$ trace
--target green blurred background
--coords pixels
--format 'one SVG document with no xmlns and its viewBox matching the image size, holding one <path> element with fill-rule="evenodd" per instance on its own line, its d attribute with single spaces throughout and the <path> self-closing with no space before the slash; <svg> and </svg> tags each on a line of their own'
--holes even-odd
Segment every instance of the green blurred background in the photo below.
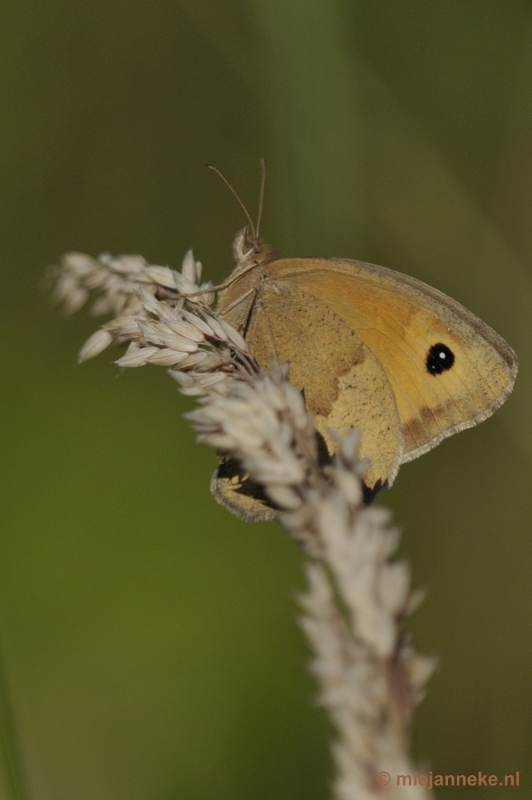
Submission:
<svg viewBox="0 0 532 800">
<path fill-rule="evenodd" d="M 497 797 L 532 797 L 532 585 L 532 418 L 532 2 L 525 0 L 448 0 L 444 2 L 381 0 L 225 0 L 14 1 L 0 12 L 1 110 L 0 124 L 1 330 L 2 349 L 0 611 L 4 693 L 0 702 L 5 753 L 2 798 L 32 800 L 315 800 L 329 796 L 331 732 L 304 667 L 310 657 L 296 622 L 295 590 L 303 587 L 301 553 L 276 524 L 244 524 L 216 505 L 208 492 L 215 454 L 197 445 L 182 413 L 191 407 L 162 369 L 149 367 L 117 376 L 113 351 L 77 368 L 76 352 L 97 324 L 85 312 L 65 320 L 38 290 L 44 269 L 69 250 L 142 253 L 150 262 L 178 267 L 189 246 L 204 263 L 206 277 L 219 282 L 232 268 L 231 242 L 244 217 L 222 182 L 203 166 L 209 161 L 223 169 L 255 215 L 261 155 L 268 163 L 263 235 L 283 255 L 335 255 L 377 262 L 418 277 L 461 301 L 504 336 L 518 353 L 521 367 L 514 394 L 493 419 L 450 440 L 401 470 L 393 489 L 379 496 L 403 531 L 401 551 L 411 564 L 415 585 L 429 587 L 428 598 L 410 623 L 419 650 L 440 655 L 440 669 L 417 716 L 413 740 L 418 763 L 437 772 L 521 772 L 523 789 L 495 790 Z M 439 791 L 440 798 L 481 796 L 481 789 Z"/>
</svg>

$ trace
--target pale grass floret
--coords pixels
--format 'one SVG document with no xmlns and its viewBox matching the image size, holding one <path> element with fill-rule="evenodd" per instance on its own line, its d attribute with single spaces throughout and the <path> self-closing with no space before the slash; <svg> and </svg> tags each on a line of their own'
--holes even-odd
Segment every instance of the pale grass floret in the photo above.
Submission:
<svg viewBox="0 0 532 800">
<path fill-rule="evenodd" d="M 128 344 L 127 352 L 116 362 L 122 369 L 152 364 L 169 367 L 182 392 L 198 398 L 198 407 L 187 415 L 198 433 L 198 439 L 237 460 L 278 509 L 277 518 L 313 561 L 306 566 L 308 589 L 300 598 L 304 614 L 301 624 L 315 653 L 311 668 L 319 684 L 319 701 L 326 709 L 337 730 L 337 740 L 332 747 L 337 772 L 333 788 L 336 800 L 420 800 L 429 796 L 422 786 L 396 786 L 396 775 L 415 771 L 409 756 L 409 731 L 413 712 L 435 667 L 434 660 L 417 655 L 402 633 L 403 619 L 421 599 L 411 588 L 408 565 L 394 559 L 399 533 L 389 526 L 389 513 L 380 508 L 364 508 L 361 480 L 366 465 L 358 458 L 358 435 L 355 431 L 338 440 L 338 453 L 332 465 L 320 464 L 315 429 L 301 394 L 289 383 L 287 366 L 274 365 L 269 375 L 260 371 L 240 334 L 216 315 L 210 307 L 214 299 L 211 283 L 201 284 L 201 265 L 189 250 L 184 259 L 181 273 L 159 266 L 150 266 L 140 255 L 115 258 L 105 254 L 96 260 L 81 254 L 69 254 L 55 271 L 55 298 L 70 312 L 77 310 L 95 288 L 102 294 L 93 306 L 93 313 L 112 313 L 115 317 L 89 338 L 79 353 L 80 362 L 96 356 L 111 344 Z M 383 770 L 392 776 L 389 785 L 379 785 L 376 776 Z"/>
</svg>

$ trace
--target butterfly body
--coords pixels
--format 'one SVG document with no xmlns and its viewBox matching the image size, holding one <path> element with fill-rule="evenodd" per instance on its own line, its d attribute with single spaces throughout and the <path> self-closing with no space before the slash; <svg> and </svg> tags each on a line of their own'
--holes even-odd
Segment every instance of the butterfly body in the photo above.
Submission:
<svg viewBox="0 0 532 800">
<path fill-rule="evenodd" d="M 361 453 L 369 462 L 365 480 L 370 493 L 393 482 L 400 464 L 410 460 L 433 448 L 444 438 L 474 425 L 491 415 L 507 399 L 515 380 L 518 359 L 500 335 L 457 302 L 418 280 L 380 266 L 342 259 L 303 258 L 277 259 L 273 252 L 254 240 L 248 240 L 244 231 L 236 238 L 237 265 L 219 299 L 218 313 L 241 332 L 261 368 L 269 369 L 273 358 L 290 364 L 289 380 L 304 393 L 307 406 L 315 414 L 316 426 L 331 454 L 335 446 L 330 430 L 344 433 L 353 426 L 362 432 Z"/>
</svg>

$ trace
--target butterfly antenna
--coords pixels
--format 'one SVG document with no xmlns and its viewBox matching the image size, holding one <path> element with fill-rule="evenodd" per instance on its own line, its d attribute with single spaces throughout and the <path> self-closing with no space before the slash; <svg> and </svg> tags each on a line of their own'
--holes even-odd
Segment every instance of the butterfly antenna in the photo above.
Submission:
<svg viewBox="0 0 532 800">
<path fill-rule="evenodd" d="M 266 170 L 265 161 L 263 157 L 260 158 L 261 174 L 261 178 L 259 196 L 259 202 L 257 219 L 256 230 L 256 238 L 260 237 L 259 236 L 260 227 L 262 215 L 265 186 Z"/>
<path fill-rule="evenodd" d="M 253 223 L 249 213 L 246 207 L 234 188 L 219 168 L 211 164 L 207 164 L 207 167 L 213 171 L 219 176 L 229 189 L 232 193 L 243 210 L 248 221 L 254 238 L 255 240 L 256 236 L 255 227 Z M 259 219 L 260 222 L 260 216 Z"/>
</svg>

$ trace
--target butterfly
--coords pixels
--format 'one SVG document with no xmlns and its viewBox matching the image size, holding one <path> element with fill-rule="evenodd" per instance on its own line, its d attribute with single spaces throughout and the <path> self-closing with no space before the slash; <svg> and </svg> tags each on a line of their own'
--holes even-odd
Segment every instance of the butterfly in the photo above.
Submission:
<svg viewBox="0 0 532 800">
<path fill-rule="evenodd" d="M 418 280 L 377 265 L 340 258 L 280 258 L 255 235 L 252 224 L 235 238 L 236 267 L 219 295 L 217 313 L 241 333 L 260 367 L 269 371 L 273 359 L 289 365 L 289 380 L 303 392 L 307 408 L 313 412 L 324 460 L 333 456 L 337 442 L 330 432 L 344 433 L 353 427 L 361 431 L 361 456 L 369 461 L 364 480 L 367 501 L 382 488 L 393 483 L 400 465 L 420 456 L 451 435 L 484 421 L 504 403 L 513 388 L 518 368 L 517 356 L 501 336 L 455 300 Z M 212 486 L 216 498 L 245 519 L 269 519 L 276 513 L 259 487 L 246 476 L 237 462 L 226 458 L 215 473 Z"/>
</svg>

